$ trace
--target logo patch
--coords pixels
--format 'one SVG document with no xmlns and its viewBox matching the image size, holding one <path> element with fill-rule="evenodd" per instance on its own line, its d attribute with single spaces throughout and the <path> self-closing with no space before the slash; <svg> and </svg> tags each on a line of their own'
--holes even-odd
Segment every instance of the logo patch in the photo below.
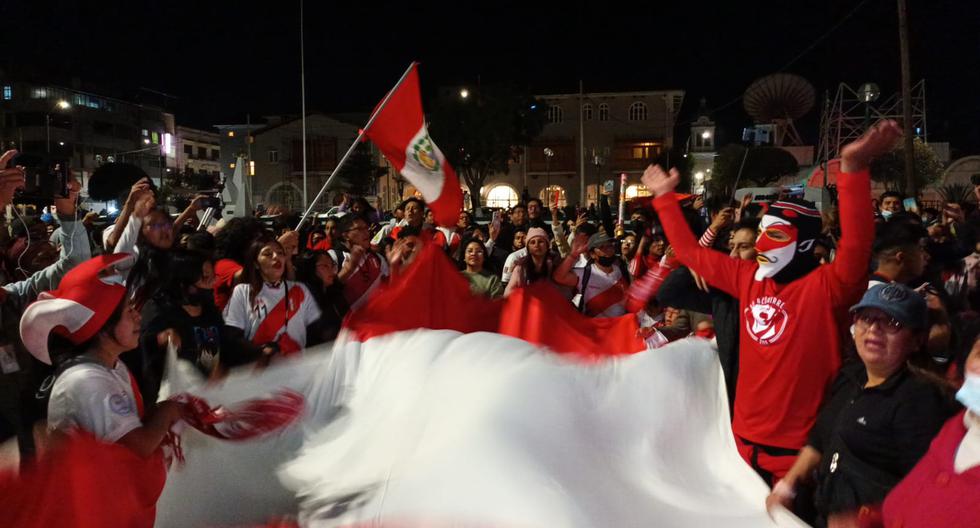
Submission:
<svg viewBox="0 0 980 528">
<path fill-rule="evenodd" d="M 753 340 L 764 346 L 773 344 L 779 340 L 786 328 L 788 321 L 788 315 L 783 301 L 777 298 L 768 296 L 756 299 L 745 309 L 743 315 L 747 331 Z"/>
<path fill-rule="evenodd" d="M 134 414 L 136 411 L 134 406 L 130 399 L 124 394 L 117 393 L 110 396 L 109 399 L 109 406 L 111 411 L 116 414 L 124 416 Z"/>
<path fill-rule="evenodd" d="M 411 146 L 411 153 L 416 162 L 430 172 L 438 172 L 440 168 L 438 158 L 435 152 L 434 145 L 427 133 L 417 139 Z"/>
</svg>

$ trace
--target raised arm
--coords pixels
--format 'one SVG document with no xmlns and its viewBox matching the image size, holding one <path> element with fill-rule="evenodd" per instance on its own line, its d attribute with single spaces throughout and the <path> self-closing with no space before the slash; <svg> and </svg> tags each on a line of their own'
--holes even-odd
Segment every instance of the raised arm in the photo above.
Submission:
<svg viewBox="0 0 980 528">
<path fill-rule="evenodd" d="M 653 203 L 662 223 L 668 239 L 678 259 L 684 264 L 707 280 L 709 284 L 737 297 L 738 293 L 737 281 L 738 277 L 746 267 L 755 265 L 739 259 L 733 259 L 721 253 L 700 246 L 690 230 L 678 204 L 674 191 L 680 177 L 677 170 L 672 168 L 668 175 L 658 166 L 651 165 L 645 171 L 642 180 L 644 184 L 656 197 Z"/>
<path fill-rule="evenodd" d="M 123 231 L 127 228 L 134 213 L 138 220 L 142 221 L 142 214 L 151 209 L 156 204 L 148 201 L 152 199 L 152 192 L 148 178 L 144 178 L 133 185 L 125 203 L 115 223 L 115 226 L 105 242 L 105 246 L 106 252 L 119 252 L 114 250 L 122 235 Z M 124 252 L 131 252 L 131 250 L 127 250 Z"/>
<path fill-rule="evenodd" d="M 836 303 L 851 303 L 854 292 L 865 290 L 861 287 L 867 275 L 874 233 L 873 214 L 871 207 L 869 166 L 872 160 L 892 149 L 895 143 L 901 136 L 901 129 L 895 121 L 887 120 L 876 124 L 857 140 L 845 146 L 841 152 L 841 175 L 838 182 L 838 193 L 840 205 L 840 221 L 841 235 L 836 258 L 829 266 L 836 280 L 836 284 L 831 284 L 831 293 Z"/>
</svg>

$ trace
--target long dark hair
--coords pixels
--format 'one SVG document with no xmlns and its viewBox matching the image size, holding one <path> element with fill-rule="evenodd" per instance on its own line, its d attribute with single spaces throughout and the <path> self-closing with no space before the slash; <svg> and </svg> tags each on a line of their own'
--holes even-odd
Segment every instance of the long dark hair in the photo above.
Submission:
<svg viewBox="0 0 980 528">
<path fill-rule="evenodd" d="M 344 288 L 337 279 L 329 286 L 325 286 L 317 275 L 316 266 L 320 257 L 325 257 L 331 260 L 336 268 L 336 263 L 327 251 L 318 250 L 303 253 L 294 259 L 296 275 L 296 280 L 306 285 L 320 308 L 324 311 L 335 306 L 339 312 L 345 313 L 349 308 L 342 294 Z"/>
<path fill-rule="evenodd" d="M 542 270 L 538 272 L 535 266 L 533 256 L 529 253 L 523 257 L 518 262 L 523 269 L 526 284 L 531 284 L 540 280 L 546 279 L 550 279 L 551 275 L 555 268 L 555 263 L 558 261 L 555 252 L 549 251 L 544 256 L 544 260 L 542 266 Z"/>
<path fill-rule="evenodd" d="M 282 246 L 275 238 L 270 235 L 263 235 L 252 242 L 245 254 L 245 260 L 243 264 L 244 270 L 244 283 L 250 286 L 249 304 L 254 307 L 256 297 L 264 285 L 264 281 L 258 263 L 258 257 L 264 247 L 273 244 L 277 245 L 282 252 Z"/>
<path fill-rule="evenodd" d="M 466 269 L 465 255 L 467 246 L 474 242 L 478 244 L 483 252 L 484 258 L 483 268 L 485 269 L 489 261 L 489 255 L 483 242 L 479 239 L 471 235 L 467 235 L 461 242 L 459 248 L 460 248 L 459 255 L 457 262 L 459 269 L 464 270 Z"/>
</svg>

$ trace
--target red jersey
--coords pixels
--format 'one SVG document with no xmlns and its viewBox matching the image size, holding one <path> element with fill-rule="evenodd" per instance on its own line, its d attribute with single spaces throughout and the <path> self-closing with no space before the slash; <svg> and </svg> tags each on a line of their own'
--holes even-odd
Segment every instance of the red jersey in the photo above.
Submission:
<svg viewBox="0 0 980 528">
<path fill-rule="evenodd" d="M 214 265 L 215 281 L 213 290 L 215 303 L 218 309 L 223 311 L 229 300 L 235 285 L 234 280 L 234 275 L 244 268 L 235 261 L 230 259 L 220 259 Z"/>
<path fill-rule="evenodd" d="M 841 364 L 841 333 L 847 326 L 848 310 L 864 293 L 874 231 L 868 171 L 843 175 L 839 181 L 841 239 L 836 261 L 820 266 L 805 276 L 787 284 L 780 284 L 769 278 L 755 280 L 756 262 L 740 260 L 700 246 L 689 230 L 673 193 L 658 197 L 654 203 L 678 259 L 703 277 L 712 285 L 739 299 L 741 313 L 739 374 L 737 383 L 733 427 L 735 434 L 754 443 L 792 449 L 804 447 L 826 392 Z"/>
</svg>

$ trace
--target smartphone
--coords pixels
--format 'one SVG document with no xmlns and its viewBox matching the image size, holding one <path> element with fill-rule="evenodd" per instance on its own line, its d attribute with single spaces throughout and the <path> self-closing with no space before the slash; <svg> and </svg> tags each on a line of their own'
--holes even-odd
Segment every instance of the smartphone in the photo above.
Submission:
<svg viewBox="0 0 980 528">
<path fill-rule="evenodd" d="M 915 198 L 905 198 L 903 201 L 903 205 L 906 211 L 908 211 L 917 214 L 919 213 L 919 207 Z"/>
<path fill-rule="evenodd" d="M 69 184 L 70 174 L 67 160 L 50 159 L 44 156 L 19 153 L 8 164 L 7 169 L 21 165 L 24 169 L 26 184 L 23 188 L 16 191 L 14 198 L 14 203 L 23 204 L 48 205 L 55 199 L 67 197 L 69 193 Z"/>
<path fill-rule="evenodd" d="M 492 214 L 492 222 L 491 220 L 492 225 L 495 229 L 499 229 L 501 225 L 500 212 L 499 210 L 495 210 Z"/>
</svg>

